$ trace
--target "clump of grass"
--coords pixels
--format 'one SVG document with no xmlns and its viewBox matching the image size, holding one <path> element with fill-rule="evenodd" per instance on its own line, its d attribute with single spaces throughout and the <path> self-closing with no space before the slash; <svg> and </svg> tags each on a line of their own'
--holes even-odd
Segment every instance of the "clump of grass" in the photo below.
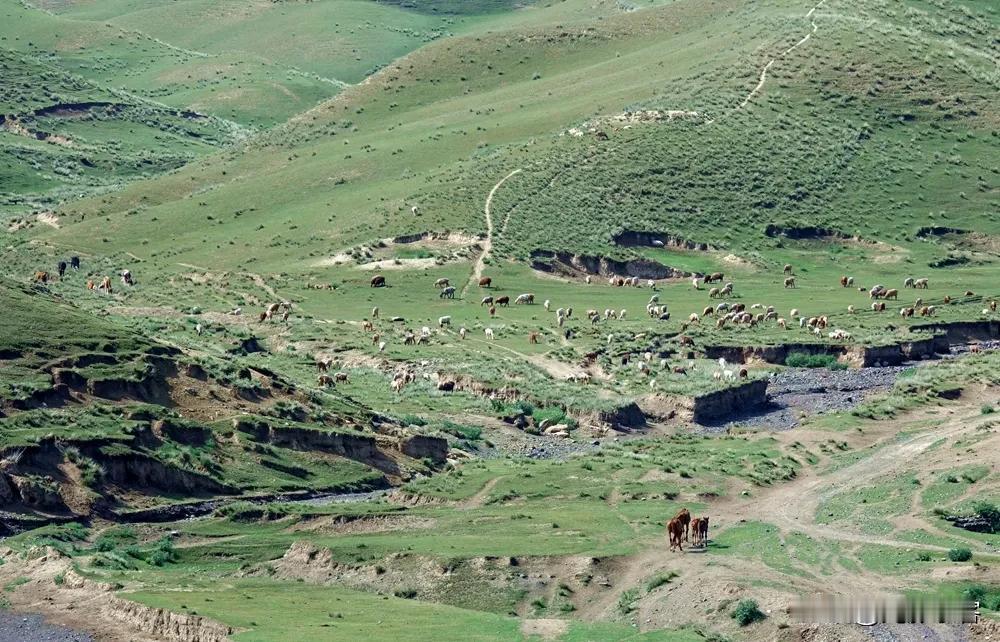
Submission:
<svg viewBox="0 0 1000 642">
<path fill-rule="evenodd" d="M 744 599 L 737 604 L 733 612 L 732 617 L 741 626 L 747 626 L 755 622 L 765 619 L 766 615 L 761 611 L 757 602 L 751 599 Z"/>
<path fill-rule="evenodd" d="M 620 613 L 624 615 L 631 613 L 637 609 L 637 605 L 636 603 L 639 597 L 639 593 L 637 589 L 631 588 L 622 593 L 618 600 L 617 607 Z"/>
<path fill-rule="evenodd" d="M 647 592 L 651 592 L 657 588 L 672 581 L 672 579 L 678 577 L 678 573 L 672 571 L 667 573 L 660 573 L 648 580 L 645 587 Z"/>
<path fill-rule="evenodd" d="M 786 355 L 785 365 L 791 367 L 814 368 L 826 368 L 835 370 L 846 369 L 846 365 L 838 361 L 835 355 L 827 354 L 811 354 L 799 352 L 793 352 Z"/>
<path fill-rule="evenodd" d="M 959 547 L 948 550 L 948 559 L 954 562 L 962 562 L 969 561 L 973 555 L 971 549 L 964 547 Z"/>
<path fill-rule="evenodd" d="M 442 429 L 446 432 L 457 437 L 470 441 L 475 441 L 480 439 L 482 434 L 482 429 L 475 426 L 468 426 L 454 423 L 446 420 L 442 425 Z"/>
</svg>

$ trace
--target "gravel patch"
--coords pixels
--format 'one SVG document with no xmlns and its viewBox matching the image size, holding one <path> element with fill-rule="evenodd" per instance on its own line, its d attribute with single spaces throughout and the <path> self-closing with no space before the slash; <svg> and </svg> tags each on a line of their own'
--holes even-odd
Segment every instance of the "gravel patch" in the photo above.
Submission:
<svg viewBox="0 0 1000 642">
<path fill-rule="evenodd" d="M 40 615 L 17 613 L 5 610 L 0 610 L 0 642 L 95 642 L 89 634 L 73 630 L 62 626 L 49 624 Z"/>
</svg>

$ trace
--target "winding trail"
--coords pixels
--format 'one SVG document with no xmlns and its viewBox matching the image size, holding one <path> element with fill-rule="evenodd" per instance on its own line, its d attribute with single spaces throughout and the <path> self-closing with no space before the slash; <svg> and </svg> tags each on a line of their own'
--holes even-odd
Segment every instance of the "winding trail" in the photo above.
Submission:
<svg viewBox="0 0 1000 642">
<path fill-rule="evenodd" d="M 484 211 L 487 231 L 487 236 L 483 243 L 483 248 L 474 265 L 472 273 L 469 280 L 463 288 L 461 292 L 463 298 L 471 285 L 477 284 L 482 275 L 485 259 L 492 249 L 493 233 L 493 224 L 491 214 L 491 209 L 492 201 L 496 193 L 503 184 L 503 183 L 523 170 L 519 168 L 512 171 L 493 186 L 486 199 L 484 207 Z"/>
</svg>

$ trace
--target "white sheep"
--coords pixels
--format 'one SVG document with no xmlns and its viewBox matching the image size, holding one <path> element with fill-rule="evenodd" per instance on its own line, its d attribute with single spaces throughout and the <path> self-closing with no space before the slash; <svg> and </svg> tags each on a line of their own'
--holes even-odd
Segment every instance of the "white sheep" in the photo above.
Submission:
<svg viewBox="0 0 1000 642">
<path fill-rule="evenodd" d="M 720 369 L 726 369 L 727 365 L 727 360 L 723 357 L 718 358 L 718 362 Z"/>
<path fill-rule="evenodd" d="M 696 277 L 692 279 L 692 285 L 694 289 L 699 290 L 700 286 L 699 279 Z"/>
<path fill-rule="evenodd" d="M 797 309 L 791 309 L 789 317 L 790 316 L 791 318 L 795 318 L 799 316 L 799 310 Z"/>
<path fill-rule="evenodd" d="M 656 379 L 651 379 L 649 383 L 649 386 L 651 390 L 655 390 L 656 386 Z"/>
<path fill-rule="evenodd" d="M 452 320 L 451 316 L 443 316 L 438 319 L 439 328 L 444 328 L 445 325 L 450 326 Z"/>
<path fill-rule="evenodd" d="M 659 364 L 660 368 L 666 368 L 668 365 L 668 360 L 665 358 L 661 358 Z"/>
<path fill-rule="evenodd" d="M 651 362 L 653 356 L 652 352 L 648 351 L 644 353 L 643 357 L 646 362 Z"/>
<path fill-rule="evenodd" d="M 799 318 L 799 322 L 800 328 L 806 327 L 805 326 L 808 321 L 809 320 L 805 317 L 801 317 Z"/>
<path fill-rule="evenodd" d="M 592 278 L 589 274 L 585 277 L 585 281 L 587 284 L 591 284 L 592 282 Z"/>
<path fill-rule="evenodd" d="M 624 320 L 626 315 L 626 311 L 625 309 L 621 309 L 618 314 L 617 318 L 620 320 Z"/>
<path fill-rule="evenodd" d="M 543 304 L 544 309 L 549 312 L 551 303 L 550 300 L 546 299 Z"/>
<path fill-rule="evenodd" d="M 491 328 L 486 328 L 485 331 L 485 335 L 487 339 L 491 340 L 495 340 L 495 334 L 493 329 Z"/>
<path fill-rule="evenodd" d="M 203 326 L 199 323 L 200 324 L 196 324 L 195 329 L 196 334 L 201 335 L 202 335 L 203 331 Z"/>
<path fill-rule="evenodd" d="M 379 318 L 379 308 L 376 306 L 372 308 L 371 313 L 371 318 L 375 319 Z"/>
<path fill-rule="evenodd" d="M 467 334 L 467 330 L 464 326 L 460 328 L 459 333 L 460 337 L 462 340 L 466 339 Z"/>
<path fill-rule="evenodd" d="M 607 343 L 609 346 L 612 342 L 614 338 L 614 335 L 612 334 L 608 334 L 607 337 Z"/>
<path fill-rule="evenodd" d="M 382 353 L 383 352 L 385 351 L 387 344 L 384 340 L 378 344 L 378 352 Z"/>
</svg>

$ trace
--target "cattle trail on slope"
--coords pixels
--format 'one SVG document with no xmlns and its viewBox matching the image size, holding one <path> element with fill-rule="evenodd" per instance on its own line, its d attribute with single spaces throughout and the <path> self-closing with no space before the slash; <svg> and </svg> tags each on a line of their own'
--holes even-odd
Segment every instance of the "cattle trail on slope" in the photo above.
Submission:
<svg viewBox="0 0 1000 642">
<path fill-rule="evenodd" d="M 491 207 L 492 201 L 496 193 L 506 180 L 523 171 L 519 168 L 511 172 L 495 184 L 489 193 L 485 202 L 484 210 L 487 232 L 487 236 L 483 243 L 483 249 L 476 261 L 471 275 L 469 280 L 463 288 L 461 292 L 463 297 L 471 285 L 477 284 L 482 275 L 485 259 L 492 249 L 493 225 L 491 215 Z"/>
</svg>

